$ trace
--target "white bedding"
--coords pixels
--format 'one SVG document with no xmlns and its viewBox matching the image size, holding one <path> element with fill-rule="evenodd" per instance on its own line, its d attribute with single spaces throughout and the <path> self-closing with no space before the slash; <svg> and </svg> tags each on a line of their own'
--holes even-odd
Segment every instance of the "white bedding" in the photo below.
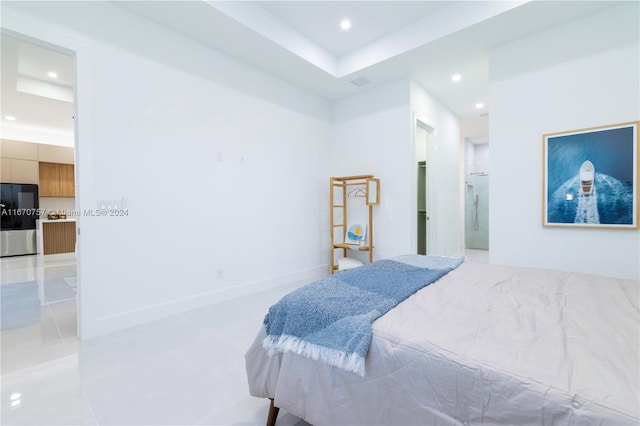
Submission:
<svg viewBox="0 0 640 426">
<path fill-rule="evenodd" d="M 582 425 L 591 424 L 620 425 L 640 423 L 639 380 L 639 282 L 591 275 L 470 263 L 465 263 L 437 282 L 419 291 L 373 323 L 372 343 L 366 360 L 366 377 L 362 377 L 291 353 L 268 356 L 262 347 L 265 331 L 261 330 L 246 355 L 247 373 L 251 395 L 275 399 L 275 404 L 315 425 L 392 425 L 473 424 Z"/>
</svg>

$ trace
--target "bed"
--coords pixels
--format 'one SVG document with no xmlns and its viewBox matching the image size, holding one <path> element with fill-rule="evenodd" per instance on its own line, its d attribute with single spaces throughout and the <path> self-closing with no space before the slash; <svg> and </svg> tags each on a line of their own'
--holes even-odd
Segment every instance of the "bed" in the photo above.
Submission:
<svg viewBox="0 0 640 426">
<path fill-rule="evenodd" d="M 640 423 L 639 282 L 585 274 L 464 262 L 431 284 L 418 290 L 373 322 L 371 338 L 362 375 L 288 350 L 275 352 L 265 348 L 266 326 L 262 326 L 245 356 L 250 395 L 272 399 L 268 422 L 275 423 L 278 407 L 282 408 L 314 425 L 546 425 L 636 425 Z M 401 263 L 416 264 L 430 257 L 404 256 L 393 260 Z"/>
</svg>

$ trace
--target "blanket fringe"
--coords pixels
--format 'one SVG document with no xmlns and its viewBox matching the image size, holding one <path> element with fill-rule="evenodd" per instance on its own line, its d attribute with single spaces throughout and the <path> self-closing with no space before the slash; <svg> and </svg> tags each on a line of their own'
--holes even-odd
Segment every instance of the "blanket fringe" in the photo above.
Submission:
<svg viewBox="0 0 640 426">
<path fill-rule="evenodd" d="M 287 351 L 316 360 L 320 360 L 328 364 L 357 374 L 363 378 L 365 374 L 365 358 L 355 353 L 351 353 L 310 343 L 294 336 L 288 335 L 281 335 L 277 336 L 267 336 L 263 342 L 263 346 L 267 351 L 270 356 L 278 353 Z"/>
</svg>

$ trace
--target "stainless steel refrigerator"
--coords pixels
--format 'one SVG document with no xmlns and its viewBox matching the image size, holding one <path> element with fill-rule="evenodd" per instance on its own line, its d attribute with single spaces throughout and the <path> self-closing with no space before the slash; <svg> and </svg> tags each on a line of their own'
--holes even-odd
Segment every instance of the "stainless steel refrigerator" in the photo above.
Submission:
<svg viewBox="0 0 640 426">
<path fill-rule="evenodd" d="M 38 185 L 31 184 L 1 183 L 0 208 L 1 206 L 0 219 L 1 226 L 0 233 L 0 257 L 33 254 L 37 254 L 36 231 L 39 214 L 39 202 Z"/>
</svg>

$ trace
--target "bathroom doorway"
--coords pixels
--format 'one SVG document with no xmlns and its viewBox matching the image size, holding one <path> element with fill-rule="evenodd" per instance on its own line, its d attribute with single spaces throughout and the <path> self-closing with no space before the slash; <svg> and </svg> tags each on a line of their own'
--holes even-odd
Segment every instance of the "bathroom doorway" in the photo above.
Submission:
<svg viewBox="0 0 640 426">
<path fill-rule="evenodd" d="M 489 250 L 489 143 L 475 144 L 466 140 L 465 149 L 465 244 L 467 249 L 485 250 Z"/>
</svg>

